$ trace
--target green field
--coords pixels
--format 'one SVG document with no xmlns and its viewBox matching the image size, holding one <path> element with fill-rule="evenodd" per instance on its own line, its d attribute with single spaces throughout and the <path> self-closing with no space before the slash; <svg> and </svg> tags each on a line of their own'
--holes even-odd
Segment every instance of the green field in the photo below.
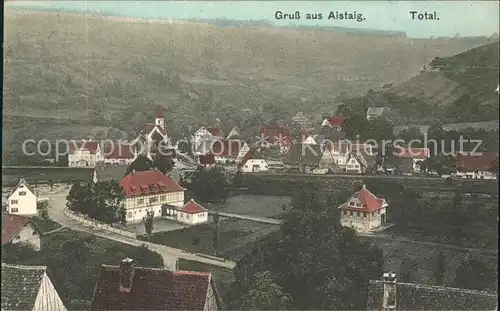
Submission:
<svg viewBox="0 0 500 311">
<path fill-rule="evenodd" d="M 92 180 L 93 174 L 93 168 L 80 168 L 50 167 L 28 168 L 10 168 L 2 167 L 2 186 L 11 187 L 16 185 L 20 178 L 24 178 L 29 183 L 36 184 L 37 182 L 44 183 L 51 181 L 54 183 L 87 180 Z"/>
</svg>

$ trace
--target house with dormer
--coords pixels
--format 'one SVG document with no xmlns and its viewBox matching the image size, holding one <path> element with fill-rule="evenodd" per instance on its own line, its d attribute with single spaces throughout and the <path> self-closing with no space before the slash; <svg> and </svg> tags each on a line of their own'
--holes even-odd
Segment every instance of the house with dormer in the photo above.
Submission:
<svg viewBox="0 0 500 311">
<path fill-rule="evenodd" d="M 16 186 L 12 189 L 7 198 L 7 214 L 28 215 L 37 215 L 37 199 L 38 197 L 36 192 L 32 186 L 26 182 L 25 178 L 21 178 Z"/>
<path fill-rule="evenodd" d="M 386 209 L 388 205 L 385 199 L 377 197 L 367 189 L 365 185 L 363 185 L 362 189 L 353 194 L 345 203 L 338 207 L 340 209 L 341 225 L 346 227 L 350 227 L 359 232 L 368 232 L 381 227 L 385 225 L 387 221 L 386 214 Z"/>
<path fill-rule="evenodd" d="M 161 217 L 162 213 L 162 205 L 166 204 L 181 207 L 184 205 L 184 193 L 185 189 L 180 186 L 167 175 L 157 170 L 149 170 L 145 171 L 134 171 L 126 176 L 120 181 L 120 185 L 124 191 L 125 195 L 125 205 L 126 219 L 128 223 L 139 222 L 143 220 L 149 213 L 153 213 L 153 217 Z"/>
</svg>

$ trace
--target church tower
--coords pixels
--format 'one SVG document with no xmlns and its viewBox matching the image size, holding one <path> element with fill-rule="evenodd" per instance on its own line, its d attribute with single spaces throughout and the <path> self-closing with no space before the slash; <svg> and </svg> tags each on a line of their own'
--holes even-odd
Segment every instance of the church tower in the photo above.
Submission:
<svg viewBox="0 0 500 311">
<path fill-rule="evenodd" d="M 163 111 L 163 107 L 159 106 L 157 108 L 155 119 L 155 125 L 158 126 L 164 130 L 165 130 L 165 125 Z"/>
</svg>

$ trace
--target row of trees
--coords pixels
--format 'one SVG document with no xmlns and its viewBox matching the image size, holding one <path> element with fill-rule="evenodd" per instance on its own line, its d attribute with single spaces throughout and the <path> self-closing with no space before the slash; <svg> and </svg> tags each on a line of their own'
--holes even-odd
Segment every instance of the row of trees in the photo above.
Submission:
<svg viewBox="0 0 500 311">
<path fill-rule="evenodd" d="M 126 214 L 124 206 L 124 202 L 125 196 L 122 188 L 118 182 L 114 180 L 109 181 L 100 181 L 96 183 L 90 182 L 78 182 L 73 185 L 67 197 L 67 206 L 69 210 L 86 215 L 91 218 L 108 224 L 112 224 L 118 222 L 125 224 L 126 222 Z"/>
</svg>

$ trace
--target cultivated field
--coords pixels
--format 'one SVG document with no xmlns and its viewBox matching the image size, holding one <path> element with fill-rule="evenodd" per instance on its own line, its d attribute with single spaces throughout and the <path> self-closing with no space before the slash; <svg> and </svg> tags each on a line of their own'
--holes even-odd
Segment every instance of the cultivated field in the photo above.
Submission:
<svg viewBox="0 0 500 311">
<path fill-rule="evenodd" d="M 365 93 L 369 88 L 377 88 L 384 84 L 403 81 L 417 73 L 421 67 L 437 56 L 453 55 L 485 42 L 465 39 L 413 39 L 398 37 L 363 37 L 334 32 L 296 29 L 223 28 L 205 24 L 143 22 L 76 14 L 5 9 L 3 113 L 7 116 L 22 116 L 61 118 L 71 117 L 92 124 L 106 121 L 92 118 L 93 114 L 109 118 L 115 113 L 130 111 L 143 114 L 148 113 L 156 103 L 166 107 L 167 128 L 172 132 L 180 132 L 186 125 L 194 126 L 214 122 L 216 117 L 222 119 L 224 128 L 238 125 L 251 114 L 261 113 L 269 115 L 275 106 L 281 109 L 280 116 L 287 120 L 299 110 L 319 118 L 322 113 L 332 113 L 341 98 Z M 71 131 L 75 124 L 65 124 L 60 128 L 43 132 L 47 137 Z M 138 126 L 143 119 L 122 118 L 117 124 Z M 28 123 L 23 127 L 15 130 L 33 135 L 39 130 Z"/>
</svg>

